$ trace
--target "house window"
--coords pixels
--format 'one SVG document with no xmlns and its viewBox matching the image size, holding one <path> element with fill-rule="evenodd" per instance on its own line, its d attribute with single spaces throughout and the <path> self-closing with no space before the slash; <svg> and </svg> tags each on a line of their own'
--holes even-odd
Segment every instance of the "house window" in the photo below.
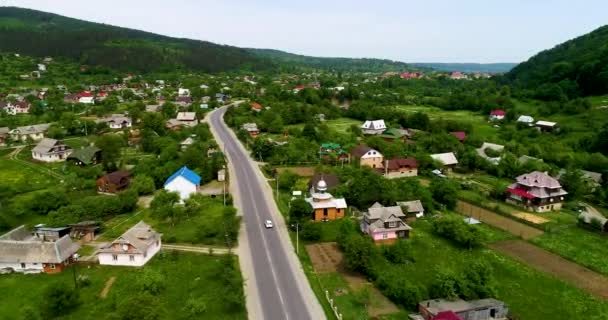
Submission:
<svg viewBox="0 0 608 320">
<path fill-rule="evenodd" d="M 383 232 L 382 237 L 384 239 L 388 239 L 388 233 L 387 232 Z"/>
<path fill-rule="evenodd" d="M 54 263 L 50 263 L 52 264 L 49 264 L 49 268 L 52 269 L 56 269 L 56 265 Z"/>
<path fill-rule="evenodd" d="M 113 254 L 112 257 L 113 261 L 117 261 L 118 260 L 118 256 L 115 254 Z"/>
<path fill-rule="evenodd" d="M 135 260 L 134 255 L 129 255 L 129 260 L 132 262 Z"/>
<path fill-rule="evenodd" d="M 392 228 L 396 227 L 396 222 L 389 222 L 388 225 L 391 229 Z"/>
<path fill-rule="evenodd" d="M 20 264 L 22 269 L 25 269 L 26 268 L 26 264 L 24 263 L 22 263 Z"/>
<path fill-rule="evenodd" d="M 144 256 L 145 259 L 147 256 L 147 252 L 148 251 L 144 252 L 143 256 Z"/>
</svg>

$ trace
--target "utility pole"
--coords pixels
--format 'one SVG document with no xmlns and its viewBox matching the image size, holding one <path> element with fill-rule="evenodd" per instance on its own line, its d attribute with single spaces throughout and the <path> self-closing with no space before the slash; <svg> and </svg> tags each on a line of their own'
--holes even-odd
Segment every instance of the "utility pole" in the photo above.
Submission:
<svg viewBox="0 0 608 320">
<path fill-rule="evenodd" d="M 277 204 L 278 206 L 279 196 L 279 176 L 278 171 L 275 177 L 276 183 L 276 198 Z"/>
<path fill-rule="evenodd" d="M 296 222 L 296 253 L 299 257 L 299 222 Z"/>
</svg>

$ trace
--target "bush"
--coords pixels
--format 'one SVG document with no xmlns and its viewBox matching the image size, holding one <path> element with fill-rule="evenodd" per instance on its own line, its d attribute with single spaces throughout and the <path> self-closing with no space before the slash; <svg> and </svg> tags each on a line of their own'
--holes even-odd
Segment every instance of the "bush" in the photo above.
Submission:
<svg viewBox="0 0 608 320">
<path fill-rule="evenodd" d="M 300 235 L 304 240 L 311 241 L 317 241 L 321 239 L 322 237 L 322 226 L 318 223 L 308 221 L 304 224 L 300 233 Z"/>
<path fill-rule="evenodd" d="M 70 287 L 65 283 L 58 282 L 50 285 L 44 290 L 43 295 L 42 313 L 44 319 L 52 318 L 69 313 L 74 308 L 80 304 L 79 294 L 74 288 Z"/>
<path fill-rule="evenodd" d="M 151 269 L 145 269 L 137 275 L 136 283 L 140 290 L 148 293 L 152 295 L 157 295 L 163 291 L 165 287 L 165 280 L 164 276 L 160 273 Z"/>
<path fill-rule="evenodd" d="M 444 216 L 433 221 L 433 230 L 439 235 L 454 242 L 459 245 L 470 249 L 481 246 L 485 240 L 485 235 L 476 225 L 470 225 L 463 221 L 461 217 L 457 216 Z"/>
<path fill-rule="evenodd" d="M 415 261 L 412 252 L 410 243 L 404 240 L 399 240 L 391 246 L 385 246 L 383 254 L 386 259 L 393 263 L 402 264 Z"/>
<path fill-rule="evenodd" d="M 151 194 L 155 191 L 156 187 L 155 189 L 154 179 L 148 176 L 144 175 L 136 175 L 131 184 L 131 189 L 132 187 L 136 191 L 138 195 L 146 195 Z"/>
</svg>

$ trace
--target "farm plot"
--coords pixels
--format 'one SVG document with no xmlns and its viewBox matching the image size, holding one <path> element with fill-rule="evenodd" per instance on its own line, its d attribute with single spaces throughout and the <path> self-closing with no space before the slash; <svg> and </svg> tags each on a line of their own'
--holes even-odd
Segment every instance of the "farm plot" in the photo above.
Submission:
<svg viewBox="0 0 608 320">
<path fill-rule="evenodd" d="M 463 201 L 458 201 L 457 208 L 456 210 L 463 215 L 469 216 L 500 229 L 507 231 L 526 240 L 542 235 L 543 231 L 518 222 L 485 209 L 484 209 Z"/>
<path fill-rule="evenodd" d="M 569 261 L 557 255 L 524 241 L 518 240 L 509 240 L 490 244 L 490 247 L 528 265 L 534 269 L 548 273 L 581 289 L 585 290 L 601 298 L 608 299 L 608 278 L 601 275 L 576 263 Z"/>
</svg>

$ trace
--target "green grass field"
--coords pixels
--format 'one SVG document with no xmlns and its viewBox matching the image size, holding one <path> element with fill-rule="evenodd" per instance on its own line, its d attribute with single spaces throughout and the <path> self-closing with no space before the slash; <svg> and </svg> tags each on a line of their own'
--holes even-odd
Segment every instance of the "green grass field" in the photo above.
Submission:
<svg viewBox="0 0 608 320">
<path fill-rule="evenodd" d="M 400 271 L 411 275 L 412 280 L 427 287 L 432 281 L 438 267 L 450 269 L 457 271 L 463 270 L 471 261 L 484 261 L 490 264 L 493 269 L 498 293 L 497 298 L 506 302 L 517 319 L 534 320 L 579 319 L 581 310 L 585 310 L 585 319 L 605 319 L 608 315 L 608 302 L 599 300 L 557 279 L 537 271 L 489 249 L 481 249 L 470 251 L 455 247 L 446 241 L 435 236 L 431 232 L 430 222 L 420 220 L 413 224 L 413 231 L 412 246 L 416 263 L 404 266 L 399 266 Z"/>
<path fill-rule="evenodd" d="M 361 121 L 349 118 L 339 118 L 332 120 L 328 120 L 324 122 L 325 124 L 339 133 L 344 134 L 348 133 L 351 126 L 354 125 L 360 126 L 362 123 Z"/>
<path fill-rule="evenodd" d="M 165 287 L 158 295 L 163 315 L 158 319 L 191 319 L 185 314 L 184 303 L 192 296 L 204 302 L 207 311 L 201 317 L 207 319 L 247 319 L 245 310 L 236 310 L 227 308 L 222 294 L 224 285 L 218 279 L 224 268 L 219 257 L 215 257 L 185 253 L 171 254 L 159 254 L 143 268 L 157 271 L 163 275 Z M 57 319 L 105 319 L 115 310 L 116 304 L 142 293 L 134 280 L 143 271 L 139 268 L 115 267 L 94 265 L 90 267 L 79 266 L 77 270 L 78 274 L 87 275 L 91 281 L 90 285 L 80 289 L 81 305 L 74 310 L 65 310 L 65 315 Z M 11 293 L 0 299 L 0 319 L 20 319 L 21 310 L 26 306 L 38 311 L 43 299 L 42 293 L 47 286 L 54 282 L 64 282 L 69 285 L 73 285 L 72 269 L 56 274 L 22 275 L 3 275 L 0 279 L 0 290 Z M 102 300 L 99 296 L 107 280 L 113 277 L 117 277 L 106 298 Z"/>
<path fill-rule="evenodd" d="M 201 202 L 204 209 L 199 214 L 183 217 L 173 225 L 169 220 L 162 221 L 152 214 L 150 210 L 146 209 L 130 214 L 117 216 L 106 222 L 104 233 L 100 235 L 99 239 L 103 241 L 111 241 L 115 239 L 139 221 L 142 220 L 149 224 L 157 231 L 163 234 L 163 238 L 166 243 L 199 244 L 222 247 L 227 246 L 226 241 L 222 217 L 224 208 L 223 203 L 223 199 L 217 198 L 203 197 Z M 231 245 L 236 245 L 236 241 L 233 239 Z"/>
<path fill-rule="evenodd" d="M 608 253 L 608 246 L 605 245 L 608 239 L 604 236 L 598 233 L 583 229 L 577 226 L 572 226 L 558 231 L 549 232 L 531 240 L 535 244 L 575 262 L 603 274 L 608 275 L 608 265 L 607 261 Z"/>
</svg>

